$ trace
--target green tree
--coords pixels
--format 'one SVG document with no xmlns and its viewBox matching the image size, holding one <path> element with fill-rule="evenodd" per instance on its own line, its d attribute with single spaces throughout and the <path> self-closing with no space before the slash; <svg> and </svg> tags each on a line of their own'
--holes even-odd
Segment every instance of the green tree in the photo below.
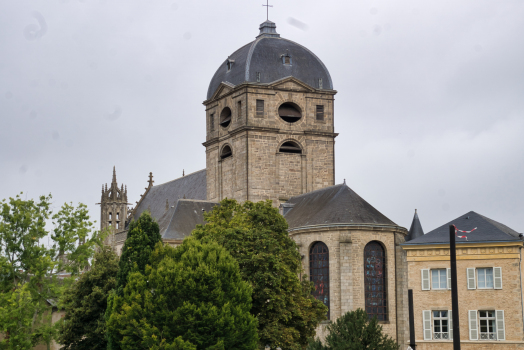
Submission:
<svg viewBox="0 0 524 350">
<path fill-rule="evenodd" d="M 305 275 L 301 281 L 299 277 L 302 273 L 301 260 L 296 243 L 288 236 L 288 224 L 269 201 L 253 203 L 248 201 L 242 204 L 234 200 L 225 199 L 209 213 L 204 214 L 207 224 L 197 226 L 192 235 L 203 242 L 215 241 L 226 248 L 239 263 L 241 273 L 244 280 L 249 281 L 253 289 L 253 304 L 251 312 L 258 320 L 258 331 L 261 348 L 268 344 L 272 347 L 279 346 L 283 349 L 301 349 L 307 345 L 309 339 L 315 335 L 315 329 L 321 320 L 325 319 L 327 310 L 323 303 L 315 299 L 311 294 L 313 287 Z"/>
<path fill-rule="evenodd" d="M 329 333 L 325 340 L 325 346 L 318 340 L 312 340 L 308 346 L 308 350 L 398 350 L 399 347 L 395 341 L 384 333 L 376 318 L 369 319 L 367 314 L 362 308 L 357 310 L 348 312 L 339 318 L 332 324 L 328 326 Z"/>
<path fill-rule="evenodd" d="M 189 236 L 177 249 L 158 243 L 151 259 L 151 266 L 146 266 L 145 273 L 131 272 L 122 297 L 122 307 L 112 312 L 107 327 L 122 339 L 120 345 L 123 350 L 148 349 L 200 349 L 217 350 L 230 349 L 251 350 L 257 347 L 256 319 L 250 314 L 252 290 L 248 283 L 242 280 L 238 264 L 224 248 L 215 243 L 203 244 Z"/>
<path fill-rule="evenodd" d="M 103 350 L 107 348 L 105 320 L 104 316 L 107 306 L 107 297 L 110 291 L 115 288 L 118 268 L 118 258 L 110 247 L 104 246 L 95 254 L 93 264 L 90 270 L 85 273 L 64 293 L 63 300 L 66 314 L 59 330 L 58 342 L 63 345 L 62 349 L 67 350 L 71 349 L 78 350 Z"/>
<path fill-rule="evenodd" d="M 147 210 L 140 215 L 137 221 L 132 221 L 129 226 L 127 238 L 122 249 L 122 254 L 120 258 L 115 290 L 110 293 L 108 300 L 108 306 L 105 317 L 107 323 L 113 311 L 118 311 L 123 307 L 121 303 L 124 289 L 127 284 L 129 275 L 133 272 L 144 273 L 146 266 L 149 262 L 152 253 L 156 244 L 161 241 L 158 224 Z M 108 349 L 115 350 L 119 350 L 121 339 L 118 334 L 109 330 L 106 334 L 108 343 Z"/>
<path fill-rule="evenodd" d="M 13 198 L 5 199 L 0 202 L 0 333 L 4 333 L 4 339 L 0 341 L 0 349 L 28 349 L 39 343 L 45 343 L 49 347 L 51 342 L 56 336 L 56 326 L 51 323 L 52 310 L 63 292 L 87 265 L 96 245 L 100 244 L 102 238 L 97 232 L 93 232 L 93 224 L 90 220 L 87 208 L 83 203 L 76 207 L 66 202 L 55 215 L 51 209 L 51 196 L 42 196 L 37 200 L 23 200 L 20 195 Z M 46 237 L 50 240 L 48 246 L 41 243 Z M 53 230 L 47 229 L 52 224 Z"/>
</svg>

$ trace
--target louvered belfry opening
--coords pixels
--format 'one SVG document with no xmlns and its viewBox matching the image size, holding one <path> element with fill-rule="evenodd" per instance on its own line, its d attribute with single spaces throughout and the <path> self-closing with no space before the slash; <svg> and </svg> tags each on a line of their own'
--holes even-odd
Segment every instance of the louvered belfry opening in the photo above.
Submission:
<svg viewBox="0 0 524 350">
<path fill-rule="evenodd" d="M 226 128 L 230 125 L 231 121 L 232 113 L 230 108 L 229 107 L 225 107 L 222 111 L 220 117 L 220 125 L 225 128 Z"/>
<path fill-rule="evenodd" d="M 286 142 L 284 142 L 281 146 L 279 150 L 279 152 L 286 153 L 293 153 L 300 154 L 302 153 L 302 149 L 301 148 L 297 143 L 290 141 Z"/>
<path fill-rule="evenodd" d="M 278 111 L 279 115 L 283 120 L 287 122 L 292 123 L 299 121 L 302 117 L 302 115 L 300 109 L 296 104 L 287 102 L 288 103 L 284 103 L 279 107 Z"/>
<path fill-rule="evenodd" d="M 229 145 L 227 145 L 223 147 L 222 150 L 220 157 L 222 159 L 224 159 L 232 156 L 232 151 Z"/>
<path fill-rule="evenodd" d="M 386 268 L 385 251 L 382 245 L 377 242 L 370 242 L 365 246 L 364 253 L 364 262 L 365 306 L 367 314 L 370 319 L 376 316 L 379 321 L 387 321 L 388 319 L 386 280 Z"/>
<path fill-rule="evenodd" d="M 313 295 L 316 299 L 322 301 L 328 308 L 327 319 L 330 320 L 330 313 L 329 276 L 329 255 L 328 248 L 324 242 L 315 242 L 311 248 L 309 257 L 310 269 L 310 279 L 313 283 L 315 288 Z"/>
</svg>

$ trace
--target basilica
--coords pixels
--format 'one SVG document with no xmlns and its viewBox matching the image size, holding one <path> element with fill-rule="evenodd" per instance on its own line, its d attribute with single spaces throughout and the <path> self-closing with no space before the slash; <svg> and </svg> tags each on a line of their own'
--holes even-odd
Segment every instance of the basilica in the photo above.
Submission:
<svg viewBox="0 0 524 350">
<path fill-rule="evenodd" d="M 102 187 L 100 228 L 112 228 L 113 232 L 109 242 L 120 255 L 127 234 L 126 226 L 146 210 L 158 221 L 163 242 L 176 246 L 199 224 L 204 223 L 203 213 L 210 210 L 224 198 L 233 198 L 239 201 L 271 200 L 288 222 L 290 235 L 299 246 L 304 271 L 315 284 L 315 296 L 329 308 L 328 319 L 317 328 L 317 334 L 321 339 L 325 336 L 327 324 L 349 311 L 362 307 L 372 317 L 376 316 L 384 330 L 405 350 L 409 339 L 408 304 L 408 279 L 415 281 L 421 268 L 426 270 L 429 277 L 432 262 L 436 268 L 443 264 L 445 253 L 438 260 L 416 258 L 421 250 L 444 249 L 440 240 L 436 247 L 431 240 L 420 240 L 424 236 L 417 213 L 410 231 L 396 224 L 353 191 L 346 183 L 335 184 L 335 157 L 334 98 L 336 92 L 328 69 L 318 57 L 304 46 L 282 37 L 277 32 L 275 23 L 266 20 L 259 26 L 259 33 L 253 41 L 241 47 L 222 61 L 211 80 L 207 91 L 202 118 L 206 118 L 206 137 L 204 141 L 206 168 L 162 184 L 155 184 L 151 172 L 146 190 L 132 209 L 128 208 L 127 188 L 118 185 L 114 169 L 112 183 Z M 436 324 L 431 313 L 434 308 L 448 311 L 450 307 L 443 305 L 424 306 L 424 297 L 443 294 L 422 292 L 421 286 L 410 282 L 409 288 L 420 289 L 416 316 L 417 338 L 427 342 L 426 349 L 451 348 L 449 319 L 439 314 L 439 333 L 447 332 L 446 338 L 434 336 Z M 522 246 L 522 240 L 511 235 L 508 247 Z M 524 346 L 521 327 L 517 339 Z M 522 325 L 522 311 L 517 318 Z M 408 273 L 408 265 L 414 269 Z"/>
</svg>

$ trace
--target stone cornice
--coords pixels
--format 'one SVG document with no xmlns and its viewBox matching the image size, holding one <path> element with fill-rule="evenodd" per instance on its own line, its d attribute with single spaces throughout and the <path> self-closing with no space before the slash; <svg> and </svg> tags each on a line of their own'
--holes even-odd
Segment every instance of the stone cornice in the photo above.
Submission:
<svg viewBox="0 0 524 350">
<path fill-rule="evenodd" d="M 406 235 L 408 233 L 407 229 L 402 227 L 393 225 L 371 224 L 364 224 L 342 223 L 335 223 L 337 224 L 332 224 L 312 225 L 304 226 L 288 229 L 289 235 L 292 236 L 303 233 L 317 232 L 322 231 L 345 230 L 351 230 L 374 231 L 392 231 L 396 233 L 400 233 Z"/>
<path fill-rule="evenodd" d="M 289 131 L 276 128 L 263 127 L 253 126 L 242 126 L 230 131 L 225 135 L 218 137 L 214 137 L 201 144 L 206 147 L 207 147 L 242 132 L 248 131 L 267 132 L 267 133 L 293 135 L 310 135 L 335 138 L 339 135 L 339 133 L 316 131 L 312 130 L 298 131 Z"/>
<path fill-rule="evenodd" d="M 522 242 L 495 242 L 491 243 L 483 243 L 461 244 L 457 244 L 456 255 L 457 253 L 457 260 L 480 260 L 503 259 L 520 259 L 520 254 L 519 250 L 522 246 Z M 439 245 L 411 246 L 402 245 L 402 247 L 407 253 L 407 262 L 426 261 L 450 261 L 449 245 L 441 244 Z"/>
</svg>

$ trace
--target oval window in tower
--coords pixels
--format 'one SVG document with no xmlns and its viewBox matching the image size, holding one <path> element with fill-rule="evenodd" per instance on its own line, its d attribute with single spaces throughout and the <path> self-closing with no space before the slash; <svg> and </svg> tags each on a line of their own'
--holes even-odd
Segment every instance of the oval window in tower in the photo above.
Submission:
<svg viewBox="0 0 524 350">
<path fill-rule="evenodd" d="M 289 102 L 288 102 L 281 104 L 278 110 L 279 116 L 285 121 L 290 123 L 294 123 L 300 120 L 302 117 L 301 109 L 296 104 Z"/>
<path fill-rule="evenodd" d="M 231 121 L 232 113 L 230 108 L 229 107 L 225 107 L 222 111 L 220 117 L 220 125 L 225 128 L 226 128 L 230 125 Z"/>
<path fill-rule="evenodd" d="M 300 146 L 296 143 L 292 141 L 286 141 L 288 142 L 284 142 L 279 149 L 279 152 L 286 153 L 294 153 L 301 154 L 302 152 L 302 150 Z"/>
</svg>

